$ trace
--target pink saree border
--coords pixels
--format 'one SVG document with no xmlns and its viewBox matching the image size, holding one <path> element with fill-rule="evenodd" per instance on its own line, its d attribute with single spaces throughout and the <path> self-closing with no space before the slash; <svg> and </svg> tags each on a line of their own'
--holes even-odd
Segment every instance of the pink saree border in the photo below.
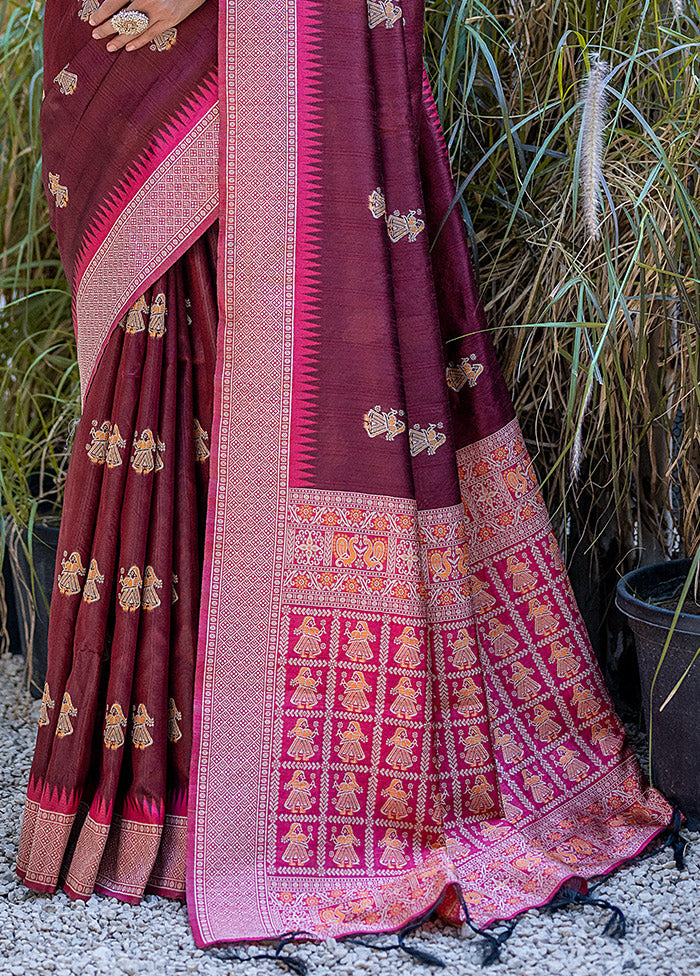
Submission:
<svg viewBox="0 0 700 976">
<path fill-rule="evenodd" d="M 139 295 L 165 272 L 216 219 L 219 205 L 218 181 L 219 113 L 216 88 L 208 84 L 193 99 L 188 111 L 161 135 L 148 159 L 137 164 L 133 172 L 127 175 L 115 198 L 110 200 L 88 235 L 76 265 L 74 296 L 74 313 L 83 404 L 102 352 L 117 322 Z"/>
<path fill-rule="evenodd" d="M 280 565 L 270 565 L 270 552 L 282 558 L 277 542 L 285 507 L 289 460 L 281 446 L 288 444 L 296 217 L 296 125 L 297 5 L 287 0 L 252 6 L 247 0 L 234 0 L 220 5 L 220 70 L 225 122 L 222 126 L 223 221 L 219 270 L 220 309 L 212 439 L 216 469 L 210 481 L 194 710 L 188 845 L 187 902 L 193 932 L 200 947 L 221 940 L 221 920 L 234 912 L 243 930 L 255 931 L 267 908 L 260 900 L 263 840 L 257 836 L 258 813 L 267 801 L 262 775 L 267 759 L 262 742 L 262 714 L 257 706 L 267 695 L 270 677 L 266 672 L 269 641 L 274 649 L 275 633 L 268 633 L 280 601 L 273 582 L 280 578 Z M 241 784 L 235 831 L 213 799 L 230 794 L 232 760 L 241 774 L 249 743 L 259 743 L 259 768 L 248 768 L 249 781 Z M 220 646 L 242 650 L 242 659 L 220 674 L 217 664 Z M 245 686 L 241 696 L 235 674 L 237 663 L 245 670 Z M 222 701 L 232 703 L 241 701 L 235 715 L 220 710 Z M 230 872 L 233 861 L 242 867 L 233 880 Z M 261 605 L 269 609 L 269 620 L 260 611 Z"/>
</svg>

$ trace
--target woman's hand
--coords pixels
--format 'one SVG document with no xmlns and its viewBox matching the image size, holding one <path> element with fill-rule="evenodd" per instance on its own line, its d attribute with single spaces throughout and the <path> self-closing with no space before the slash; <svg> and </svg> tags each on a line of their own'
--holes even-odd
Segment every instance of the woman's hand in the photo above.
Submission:
<svg viewBox="0 0 700 976">
<path fill-rule="evenodd" d="M 106 0 L 93 12 L 88 21 L 95 28 L 92 33 L 93 38 L 100 39 L 108 37 L 112 38 L 107 45 L 107 51 L 114 52 L 126 47 L 127 52 L 136 50 L 150 43 L 153 39 L 166 30 L 175 27 L 205 2 L 205 0 L 135 0 L 124 7 L 124 0 Z M 123 9 L 127 11 L 139 11 L 148 15 L 150 23 L 148 28 L 139 35 L 120 35 L 115 32 L 110 22 L 112 15 Z"/>
</svg>

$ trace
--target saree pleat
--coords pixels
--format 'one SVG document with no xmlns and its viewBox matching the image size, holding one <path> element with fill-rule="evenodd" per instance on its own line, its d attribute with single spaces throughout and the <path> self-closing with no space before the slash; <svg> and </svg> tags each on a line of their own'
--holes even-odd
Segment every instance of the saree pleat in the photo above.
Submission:
<svg viewBox="0 0 700 976">
<path fill-rule="evenodd" d="M 216 328 L 211 250 L 217 235 L 210 231 L 136 303 L 111 336 L 78 426 L 68 476 L 50 624 L 50 660 L 42 703 L 40 726 L 20 844 L 18 868 L 26 883 L 40 890 L 53 890 L 60 878 L 71 897 L 87 898 L 95 890 L 138 902 L 146 888 L 177 897 L 184 893 L 188 764 L 191 744 L 192 692 L 202 541 L 200 537 L 208 475 L 207 425 L 211 418 L 212 349 Z"/>
</svg>

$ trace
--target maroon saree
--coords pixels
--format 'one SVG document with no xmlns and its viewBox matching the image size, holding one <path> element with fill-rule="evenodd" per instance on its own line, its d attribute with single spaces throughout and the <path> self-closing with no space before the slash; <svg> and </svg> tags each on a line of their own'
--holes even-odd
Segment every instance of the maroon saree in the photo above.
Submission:
<svg viewBox="0 0 700 976">
<path fill-rule="evenodd" d="M 60 31 L 46 81 L 59 72 L 44 107 L 48 190 L 73 291 L 85 407 L 69 477 L 52 607 L 49 668 L 17 867 L 32 887 L 86 897 L 94 889 L 137 901 L 145 889 L 170 894 L 186 893 L 194 936 L 200 945 L 300 931 L 317 938 L 398 928 L 436 904 L 449 920 L 464 918 L 458 895 L 479 926 L 548 901 L 564 882 L 584 884 L 640 851 L 670 820 L 667 802 L 643 783 L 595 663 L 476 297 L 461 220 L 455 210 L 441 227 L 454 193 L 434 105 L 422 70 L 422 3 L 227 0 L 219 6 L 218 93 L 213 81 L 215 10 L 211 0 L 178 28 L 175 46 L 113 57 L 88 38 L 71 5 L 72 50 Z M 90 184 L 97 125 L 116 111 L 115 156 Z M 108 464 L 116 426 L 131 451 L 113 471 Z M 219 214 L 216 284 L 205 231 Z M 141 96 L 124 104 L 120 87 L 127 78 Z"/>
</svg>

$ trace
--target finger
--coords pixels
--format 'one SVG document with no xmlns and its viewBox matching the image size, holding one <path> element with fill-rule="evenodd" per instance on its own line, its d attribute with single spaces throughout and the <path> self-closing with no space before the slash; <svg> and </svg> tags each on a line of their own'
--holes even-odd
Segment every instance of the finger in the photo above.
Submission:
<svg viewBox="0 0 700 976">
<path fill-rule="evenodd" d="M 89 22 L 92 27 L 97 26 L 109 20 L 113 14 L 120 10 L 124 5 L 123 0 L 106 0 L 90 15 Z"/>
<path fill-rule="evenodd" d="M 130 52 L 137 50 L 149 44 L 160 34 L 176 24 L 159 21 L 152 25 L 140 35 L 130 38 L 126 46 L 126 50 Z"/>
<path fill-rule="evenodd" d="M 143 46 L 169 27 L 163 21 L 158 21 L 141 34 L 137 35 L 117 35 L 111 39 L 107 45 L 107 51 L 114 52 L 126 47 L 130 51 Z"/>
</svg>

